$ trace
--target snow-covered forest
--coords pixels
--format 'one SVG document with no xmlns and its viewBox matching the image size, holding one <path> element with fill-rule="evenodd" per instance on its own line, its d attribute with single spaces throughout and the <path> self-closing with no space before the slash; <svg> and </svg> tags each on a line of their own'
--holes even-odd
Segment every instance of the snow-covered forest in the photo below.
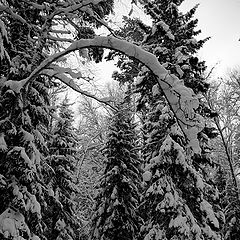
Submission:
<svg viewBox="0 0 240 240">
<path fill-rule="evenodd" d="M 215 67 L 209 66 L 198 54 L 210 37 L 201 39 L 196 16 L 198 5 L 182 13 L 181 4 L 187 0 L 0 0 L 0 239 L 7 240 L 240 240 L 240 70 L 234 68 L 221 78 L 214 78 Z M 112 70 L 112 84 L 99 86 L 99 71 L 94 71 L 103 63 Z M 121 14 L 120 4 L 130 6 L 130 11 Z M 118 13 L 121 21 L 116 24 L 113 20 Z"/>
</svg>

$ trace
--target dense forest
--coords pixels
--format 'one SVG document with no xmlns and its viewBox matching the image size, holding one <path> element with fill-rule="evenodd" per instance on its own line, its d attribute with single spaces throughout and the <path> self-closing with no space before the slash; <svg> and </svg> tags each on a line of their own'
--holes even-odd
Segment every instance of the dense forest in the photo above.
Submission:
<svg viewBox="0 0 240 240">
<path fill-rule="evenodd" d="M 182 13 L 180 7 L 184 0 L 41 0 L 0 0 L 0 211 L 0 239 L 7 240 L 219 240 L 240 240 L 240 186 L 239 182 L 240 128 L 240 70 L 234 68 L 223 79 L 213 79 L 213 70 L 198 55 L 199 51 L 210 38 L 199 39 L 198 19 L 194 18 L 198 5 Z M 112 81 L 116 84 L 100 89 L 95 82 L 94 68 L 104 61 L 110 66 L 114 63 L 118 70 L 112 72 Z M 124 15 L 117 27 L 112 21 L 114 14 L 119 14 L 115 4 L 129 4 L 132 10 Z M 137 18 L 134 14 L 135 6 L 142 12 Z M 73 96 L 80 96 L 78 104 L 73 102 Z"/>
</svg>

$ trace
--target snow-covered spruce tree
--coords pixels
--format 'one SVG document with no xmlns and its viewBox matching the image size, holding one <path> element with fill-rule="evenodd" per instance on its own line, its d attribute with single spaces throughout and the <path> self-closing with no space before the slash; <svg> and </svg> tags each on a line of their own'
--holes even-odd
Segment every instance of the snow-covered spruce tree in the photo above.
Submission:
<svg viewBox="0 0 240 240">
<path fill-rule="evenodd" d="M 2 239 L 16 239 L 22 237 L 21 239 L 45 239 L 43 234 L 46 226 L 42 220 L 42 210 L 45 205 L 45 188 L 42 173 L 42 169 L 48 165 L 43 162 L 47 152 L 47 147 L 43 137 L 48 123 L 48 106 L 49 102 L 48 95 L 48 86 L 49 80 L 45 77 L 38 77 L 21 90 L 18 85 L 13 83 L 27 77 L 43 58 L 41 50 L 34 45 L 33 40 L 39 34 L 37 28 L 33 28 L 30 30 L 28 25 L 23 23 L 25 18 L 29 20 L 33 26 L 34 25 L 44 20 L 39 10 L 30 9 L 29 6 L 22 1 L 5 1 L 1 6 L 0 19 L 0 46 L 0 80 L 1 84 L 0 89 L 0 134 L 1 138 L 0 151 L 0 165 L 1 187 L 0 200 L 2 204 L 0 208 L 1 220 L 0 234 Z M 14 12 L 10 9 L 14 7 Z"/>
<path fill-rule="evenodd" d="M 47 233 L 48 239 L 75 239 L 80 229 L 80 225 L 77 217 L 74 211 L 75 202 L 74 202 L 76 193 L 78 193 L 78 189 L 76 185 L 76 171 L 75 166 L 76 166 L 78 150 L 77 149 L 78 146 L 77 141 L 76 129 L 74 129 L 73 124 L 74 119 L 72 110 L 69 107 L 69 101 L 66 96 L 65 98 L 60 104 L 58 117 L 52 130 L 52 135 L 48 142 L 49 154 L 47 158 L 48 163 L 54 172 L 49 175 L 45 179 L 50 195 L 47 202 L 50 207 L 46 213 L 46 219 L 45 221 L 48 226 Z"/>
<path fill-rule="evenodd" d="M 47 158 L 49 153 L 45 139 L 49 139 L 47 128 L 49 122 L 49 106 L 48 91 L 53 75 L 46 76 L 44 72 L 32 74 L 36 69 L 52 52 L 67 43 L 69 39 L 60 37 L 69 32 L 64 30 L 64 26 L 82 17 L 94 26 L 94 16 L 89 16 L 89 10 L 102 16 L 112 10 L 112 0 L 107 3 L 103 2 L 98 5 L 93 1 L 88 1 L 84 7 L 84 11 L 79 10 L 84 6 L 80 3 L 71 8 L 72 3 L 68 1 L 24 1 L 7 0 L 0 3 L 0 119 L 0 199 L 1 203 L 0 212 L 0 239 L 30 239 L 34 240 L 43 239 L 54 239 L 47 234 L 48 223 L 55 220 L 46 218 L 49 211 L 49 199 L 53 193 L 48 189 L 46 177 L 54 174 Z M 65 205 L 59 203 L 56 213 Z M 76 13 L 75 18 L 72 17 L 72 12 Z M 62 24 L 59 31 L 56 26 Z M 69 13 L 71 20 L 66 20 Z M 107 5 L 109 8 L 101 8 Z M 27 83 L 24 79 L 28 79 Z"/>
<path fill-rule="evenodd" d="M 117 111 L 114 115 L 112 121 L 109 131 L 108 139 L 104 151 L 106 158 L 106 166 L 104 174 L 101 178 L 100 188 L 99 193 L 96 198 L 96 203 L 95 212 L 92 219 L 91 238 L 95 240 L 99 239 L 132 240 L 137 239 L 139 232 L 139 225 L 141 220 L 138 214 L 137 210 L 139 202 L 140 172 L 140 162 L 137 154 L 136 143 L 136 138 L 132 116 L 126 103 L 121 103 L 118 107 Z"/>
<path fill-rule="evenodd" d="M 97 190 L 97 183 L 99 179 L 103 174 L 105 167 L 104 158 L 105 160 L 104 154 L 102 150 L 106 142 L 108 127 L 110 123 L 109 119 L 112 114 L 112 112 L 109 107 L 103 104 L 99 105 L 93 100 L 85 97 L 80 103 L 78 113 L 79 123 L 78 127 L 79 145 L 79 159 L 77 167 L 77 171 L 79 192 L 77 196 L 77 213 L 80 218 L 85 224 L 86 227 L 84 229 L 86 233 L 89 231 L 90 224 L 88 224 L 91 220 L 94 210 L 95 198 Z M 111 99 L 111 105 L 114 106 L 118 103 L 124 94 L 124 90 L 119 87 L 115 86 L 114 87 L 107 84 L 105 88 L 107 89 L 105 94 L 106 98 Z"/>
<path fill-rule="evenodd" d="M 208 138 L 213 135 L 207 126 L 198 135 L 202 151 L 192 157 L 186 150 L 187 146 L 184 136 L 179 129 L 172 114 L 154 77 L 144 66 L 136 79 L 136 84 L 140 93 L 138 107 L 143 113 L 144 119 L 143 123 L 144 139 L 143 157 L 146 163 L 145 172 L 143 176 L 147 184 L 145 196 L 141 205 L 145 224 L 142 228 L 142 238 L 147 239 L 221 239 L 220 230 L 223 216 L 218 204 L 218 194 L 208 175 L 208 166 L 212 163 L 209 154 Z M 204 62 L 200 62 L 194 55 L 207 39 L 198 41 L 194 37 L 200 32 L 194 30 L 198 21 L 192 19 L 197 7 L 184 14 L 179 12 L 178 7 L 184 1 L 147 1 L 144 5 L 146 13 L 150 15 L 154 25 L 150 28 L 139 21 L 128 19 L 125 28 L 122 33 L 137 42 L 135 29 L 137 25 L 145 35 L 138 36 L 143 47 L 156 55 L 161 64 L 181 79 L 187 87 L 191 87 L 196 94 L 203 94 L 207 91 L 208 87 L 201 74 L 205 67 Z M 121 66 L 124 71 L 120 75 L 124 81 L 128 77 L 134 66 L 123 61 Z M 216 116 L 201 102 L 198 112 L 204 117 L 211 117 Z"/>
<path fill-rule="evenodd" d="M 190 157 L 186 151 L 186 144 L 183 136 L 174 122 L 171 112 L 162 103 L 155 102 L 156 106 L 149 114 L 150 120 L 158 118 L 157 123 L 153 126 L 148 139 L 148 145 L 155 145 L 150 152 L 148 150 L 149 155 L 146 159 L 147 163 L 144 178 L 148 183 L 144 203 L 146 213 L 151 212 L 142 231 L 146 239 L 172 239 L 176 238 L 189 239 L 221 239 L 220 233 L 222 217 L 218 202 L 218 194 L 211 181 L 206 170 L 212 162 L 209 156 L 208 138 L 212 136 L 207 125 L 198 136 L 202 153 Z M 162 64 L 173 73 L 183 80 L 186 86 L 192 88 L 196 94 L 203 94 L 208 90 L 208 85 L 201 75 L 202 71 L 206 68 L 203 62 L 199 62 L 197 58 L 193 56 L 205 41 L 196 41 L 195 36 L 200 32 L 195 30 L 197 20 L 192 20 L 196 7 L 185 14 L 179 12 L 178 7 L 184 1 L 152 1 L 145 5 L 146 12 L 153 18 L 153 26 L 150 33 L 148 33 L 143 41 L 149 46 L 159 59 Z M 211 117 L 215 114 L 210 112 L 202 102 L 198 110 L 203 117 Z M 156 85 L 152 89 L 154 95 L 162 95 L 161 92 L 156 91 Z M 154 144 L 157 140 L 158 144 Z"/>
</svg>

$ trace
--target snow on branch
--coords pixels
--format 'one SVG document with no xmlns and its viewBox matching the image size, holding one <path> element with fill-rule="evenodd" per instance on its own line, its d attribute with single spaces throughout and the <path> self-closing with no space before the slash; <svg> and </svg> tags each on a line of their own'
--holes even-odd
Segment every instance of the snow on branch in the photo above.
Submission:
<svg viewBox="0 0 240 240">
<path fill-rule="evenodd" d="M 82 77 L 81 74 L 82 73 L 75 73 L 69 68 L 65 68 L 54 65 L 54 69 L 46 69 L 41 72 L 41 74 L 46 75 L 50 77 L 53 77 L 59 80 L 71 88 L 75 91 L 81 94 L 91 98 L 106 105 L 107 105 L 112 108 L 115 109 L 110 103 L 110 102 L 93 95 L 87 91 L 81 89 L 75 82 L 73 78 L 78 78 Z M 72 77 L 68 77 L 65 73 L 69 74 Z"/>
<path fill-rule="evenodd" d="M 69 43 L 73 42 L 73 40 L 69 38 L 62 38 L 53 36 L 49 34 L 48 37 L 48 39 L 55 41 L 62 42 L 71 42 Z"/>
<path fill-rule="evenodd" d="M 105 0 L 86 0 L 82 2 L 74 5 L 70 5 L 69 7 L 61 8 L 58 10 L 58 13 L 64 12 L 65 14 L 76 11 L 84 7 L 93 4 L 91 5 L 95 5 Z"/>
<path fill-rule="evenodd" d="M 0 57 L 1 61 L 5 56 L 7 58 L 9 62 L 11 62 L 10 57 L 8 53 L 4 47 L 3 41 L 4 39 L 8 42 L 6 43 L 9 43 L 8 36 L 4 22 L 0 19 Z"/>
<path fill-rule="evenodd" d="M 0 4 L 0 12 L 3 11 L 11 15 L 14 19 L 18 20 L 24 24 L 25 24 L 28 22 L 24 19 L 19 15 L 15 13 L 11 10 L 12 9 L 8 7 Z"/>
<path fill-rule="evenodd" d="M 132 57 L 139 61 L 149 68 L 156 77 L 160 87 L 163 91 L 168 102 L 174 114 L 179 125 L 188 141 L 188 147 L 196 153 L 200 152 L 199 142 L 198 144 L 197 134 L 204 128 L 204 121 L 202 117 L 194 111 L 199 107 L 199 101 L 192 89 L 186 87 L 183 82 L 179 80 L 176 76 L 169 73 L 159 62 L 156 56 L 146 51 L 140 47 L 129 42 L 111 36 L 105 37 L 98 36 L 92 39 L 82 39 L 74 42 L 64 51 L 54 54 L 46 59 L 31 73 L 29 77 L 17 83 L 22 87 L 30 81 L 33 81 L 42 71 L 48 67 L 55 61 L 73 51 L 85 48 L 97 47 L 101 47 L 119 51 L 130 57 Z"/>
<path fill-rule="evenodd" d="M 28 235 L 30 235 L 30 231 L 25 221 L 24 217 L 20 212 L 16 212 L 16 211 L 10 208 L 7 208 L 0 216 L 0 232 L 4 237 L 14 239 L 20 239 L 20 232 L 23 231 L 28 233 Z"/>
<path fill-rule="evenodd" d="M 108 23 L 98 16 L 97 13 L 93 12 L 91 8 L 87 7 L 83 7 L 82 9 L 81 7 L 81 11 L 85 12 L 90 16 L 94 18 L 94 19 L 105 27 L 106 27 L 107 30 L 114 36 L 115 36 L 115 33 L 114 32 L 108 24 Z"/>
<path fill-rule="evenodd" d="M 75 72 L 70 68 L 61 67 L 55 64 L 51 64 L 51 70 L 52 68 L 53 72 L 58 73 L 65 73 L 69 74 L 72 78 L 82 78 L 82 76 L 81 72 L 77 72 L 77 73 Z"/>
</svg>

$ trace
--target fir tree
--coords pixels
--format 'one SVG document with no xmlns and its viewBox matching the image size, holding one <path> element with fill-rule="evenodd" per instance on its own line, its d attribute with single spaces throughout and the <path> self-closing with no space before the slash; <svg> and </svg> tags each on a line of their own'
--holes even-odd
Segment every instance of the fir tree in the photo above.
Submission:
<svg viewBox="0 0 240 240">
<path fill-rule="evenodd" d="M 209 168 L 212 162 L 209 156 L 208 138 L 213 136 L 207 125 L 199 135 L 201 153 L 192 155 L 186 152 L 187 144 L 184 136 L 180 130 L 157 82 L 151 72 L 143 66 L 136 79 L 137 91 L 140 95 L 138 101 L 138 109 L 142 111 L 144 139 L 143 157 L 146 165 L 143 177 L 146 184 L 145 196 L 141 205 L 145 223 L 141 230 L 144 239 L 221 239 L 220 231 L 223 215 L 219 207 L 218 193 L 209 175 Z M 195 30 L 198 21 L 192 19 L 197 7 L 184 14 L 177 9 L 183 1 L 143 1 L 144 10 L 152 17 L 153 26 L 150 28 L 137 20 L 128 19 L 122 34 L 136 41 L 136 37 L 131 30 L 140 25 L 142 38 L 138 36 L 143 47 L 157 56 L 160 63 L 183 81 L 186 86 L 193 89 L 196 94 L 205 94 L 209 85 L 203 80 L 202 73 L 206 68 L 204 62 L 200 62 L 194 55 L 201 47 L 206 40 L 196 40 L 195 36 L 201 32 Z M 201 102 L 198 111 L 204 118 L 217 116 Z M 126 63 L 120 64 L 124 71 L 121 75 L 123 80 L 125 72 L 129 77 L 134 65 L 131 61 L 130 65 Z"/>
<path fill-rule="evenodd" d="M 6 9 L 14 8 L 16 12 L 15 16 L 18 20 L 7 14 L 1 13 L 0 27 L 1 29 L 1 37 L 0 63 L 1 67 L 0 72 L 1 83 L 0 90 L 0 124 L 1 146 L 0 163 L 2 183 L 6 183 L 1 188 L 0 199 L 2 203 L 0 208 L 1 216 L 1 239 L 12 239 L 20 236 L 23 239 L 39 239 L 38 236 L 44 239 L 44 232 L 46 226 L 42 220 L 42 210 L 45 205 L 45 189 L 42 172 L 43 168 L 47 165 L 44 159 L 47 153 L 47 147 L 43 137 L 49 120 L 49 112 L 48 108 L 49 104 L 48 93 L 49 79 L 44 77 L 38 77 L 26 87 L 21 90 L 17 82 L 18 81 L 27 77 L 32 69 L 44 58 L 41 52 L 33 43 L 29 37 L 29 30 L 27 25 L 22 22 L 25 18 L 30 20 L 32 24 L 43 21 L 39 10 L 35 10 L 29 11 L 29 7 L 22 1 L 15 2 L 11 1 L 5 1 L 5 5 Z M 31 35 L 32 38 L 38 36 L 37 30 L 32 28 Z"/>
<path fill-rule="evenodd" d="M 114 114 L 104 153 L 106 157 L 106 167 L 100 185 L 101 188 L 96 200 L 95 214 L 93 215 L 91 235 L 91 239 L 123 239 L 130 240 L 137 239 L 139 228 L 140 219 L 137 210 L 139 202 L 140 172 L 139 168 L 140 164 L 137 153 L 136 148 L 134 125 L 132 122 L 132 117 L 126 104 L 120 104 L 116 113 Z"/>
<path fill-rule="evenodd" d="M 65 98 L 60 105 L 59 113 L 59 117 L 54 125 L 52 132 L 52 137 L 49 141 L 50 158 L 48 156 L 48 161 L 53 171 L 53 172 L 45 181 L 48 187 L 48 190 L 51 196 L 48 204 L 52 207 L 48 210 L 47 219 L 51 219 L 48 225 L 48 236 L 52 239 L 75 239 L 77 232 L 81 228 L 75 212 L 75 204 L 74 200 L 78 189 L 76 185 L 76 179 L 74 179 L 76 172 L 75 168 L 77 160 L 78 149 L 76 130 L 73 126 L 74 119 L 72 110 L 69 107 L 69 101 L 65 96 Z"/>
</svg>

